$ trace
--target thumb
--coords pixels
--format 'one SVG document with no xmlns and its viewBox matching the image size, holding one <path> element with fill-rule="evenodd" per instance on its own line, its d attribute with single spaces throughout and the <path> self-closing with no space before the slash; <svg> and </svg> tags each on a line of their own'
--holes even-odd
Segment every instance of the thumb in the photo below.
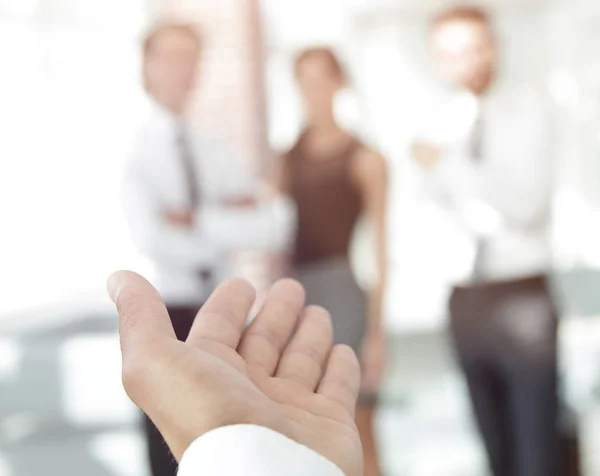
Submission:
<svg viewBox="0 0 600 476">
<path fill-rule="evenodd" d="M 147 365 L 148 359 L 152 359 L 152 351 L 156 352 L 153 345 L 157 338 L 176 339 L 170 319 L 163 300 L 153 286 L 146 280 L 138 274 L 127 271 L 121 271 L 112 275 L 108 280 L 108 292 L 119 313 L 119 327 L 124 373 L 129 367 L 130 363 L 137 367 L 136 362 L 140 361 Z"/>
<path fill-rule="evenodd" d="M 110 276 L 108 280 L 108 292 L 119 313 L 119 330 L 123 351 L 127 353 L 129 344 L 134 341 L 143 341 L 157 333 L 169 338 L 175 338 L 174 331 L 163 300 L 157 291 L 146 279 L 135 273 L 128 271 L 120 271 Z"/>
</svg>

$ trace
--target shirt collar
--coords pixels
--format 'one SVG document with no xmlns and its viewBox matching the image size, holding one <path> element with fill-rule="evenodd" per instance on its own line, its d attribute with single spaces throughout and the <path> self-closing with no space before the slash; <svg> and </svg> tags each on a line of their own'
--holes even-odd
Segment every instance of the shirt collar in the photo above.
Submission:
<svg viewBox="0 0 600 476">
<path fill-rule="evenodd" d="M 186 121 L 183 116 L 179 116 L 170 111 L 151 97 L 149 98 L 150 108 L 150 116 L 152 121 L 158 126 L 172 131 L 181 129 Z"/>
</svg>

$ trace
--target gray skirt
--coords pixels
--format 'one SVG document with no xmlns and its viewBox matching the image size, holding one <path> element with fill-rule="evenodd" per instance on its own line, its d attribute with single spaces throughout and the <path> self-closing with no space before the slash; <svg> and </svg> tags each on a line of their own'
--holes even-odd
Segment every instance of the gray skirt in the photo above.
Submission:
<svg viewBox="0 0 600 476">
<path fill-rule="evenodd" d="M 364 291 L 357 284 L 347 259 L 343 258 L 335 258 L 302 266 L 295 270 L 295 278 L 304 286 L 307 296 L 307 304 L 321 306 L 325 308 L 331 313 L 334 331 L 334 340 L 336 344 L 346 344 L 350 346 L 359 354 L 360 348 L 365 331 L 366 309 L 366 299 Z"/>
</svg>

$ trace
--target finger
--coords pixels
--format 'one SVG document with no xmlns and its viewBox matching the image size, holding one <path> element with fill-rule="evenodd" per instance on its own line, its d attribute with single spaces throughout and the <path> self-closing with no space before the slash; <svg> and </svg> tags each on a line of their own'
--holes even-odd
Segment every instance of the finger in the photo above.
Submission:
<svg viewBox="0 0 600 476">
<path fill-rule="evenodd" d="M 314 392 L 323 374 L 323 368 L 333 342 L 333 330 L 329 312 L 320 307 L 311 307 L 306 309 L 302 317 L 296 334 L 284 352 L 276 373 L 276 377 L 293 380 Z"/>
<path fill-rule="evenodd" d="M 246 331 L 238 348 L 240 354 L 248 364 L 263 368 L 270 376 L 275 373 L 282 353 L 290 338 L 296 326 L 298 318 L 304 307 L 305 299 L 305 293 L 301 285 L 292 280 L 282 280 L 274 285 L 268 294 L 258 315 Z"/>
<path fill-rule="evenodd" d="M 119 330 L 122 350 L 124 360 L 128 353 L 138 350 L 145 345 L 149 345 L 156 336 L 163 336 L 167 338 L 175 339 L 175 334 L 167 311 L 164 302 L 159 294 L 147 280 L 135 273 L 127 271 L 122 271 L 114 274 L 108 279 L 108 292 L 116 306 L 119 314 Z"/>
<path fill-rule="evenodd" d="M 245 324 L 256 297 L 256 289 L 245 280 L 235 279 L 226 282 L 219 286 L 199 312 L 186 342 L 195 345 L 205 341 L 209 341 L 219 343 L 235 349 L 239 342 Z"/>
<path fill-rule="evenodd" d="M 326 371 L 318 387 L 317 393 L 326 397 L 342 405 L 353 415 L 354 415 L 361 384 L 360 379 L 360 366 L 356 355 L 350 347 L 343 345 L 339 345 L 334 347 L 330 354 Z"/>
</svg>

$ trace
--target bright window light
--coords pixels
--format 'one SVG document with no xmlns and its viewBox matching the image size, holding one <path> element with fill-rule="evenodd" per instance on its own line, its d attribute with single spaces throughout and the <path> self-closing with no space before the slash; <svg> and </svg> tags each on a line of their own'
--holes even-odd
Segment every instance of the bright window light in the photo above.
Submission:
<svg viewBox="0 0 600 476">
<path fill-rule="evenodd" d="M 0 14 L 5 13 L 11 14 L 26 15 L 33 15 L 36 11 L 38 7 L 39 0 L 0 0 Z"/>
</svg>

